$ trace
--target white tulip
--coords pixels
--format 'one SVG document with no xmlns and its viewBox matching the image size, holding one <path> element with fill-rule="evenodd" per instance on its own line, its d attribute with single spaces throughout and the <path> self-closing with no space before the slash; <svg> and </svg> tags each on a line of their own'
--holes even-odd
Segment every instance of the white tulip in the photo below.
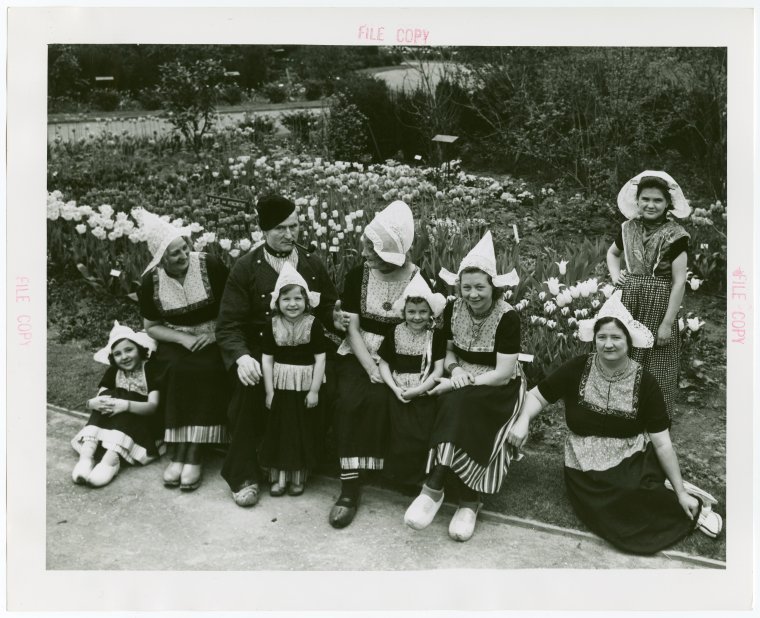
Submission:
<svg viewBox="0 0 760 618">
<path fill-rule="evenodd" d="M 695 332 L 701 329 L 701 328 L 705 323 L 704 321 L 700 321 L 698 317 L 693 318 L 687 318 L 686 322 L 688 327 L 690 331 Z"/>
<path fill-rule="evenodd" d="M 550 277 L 546 282 L 547 285 L 551 294 L 555 296 L 560 293 L 560 284 L 558 278 Z"/>
</svg>

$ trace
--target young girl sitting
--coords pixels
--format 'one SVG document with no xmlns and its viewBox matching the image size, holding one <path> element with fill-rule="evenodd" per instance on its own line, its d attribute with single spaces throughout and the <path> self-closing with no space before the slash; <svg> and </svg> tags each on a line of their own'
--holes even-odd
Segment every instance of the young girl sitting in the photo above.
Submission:
<svg viewBox="0 0 760 618">
<path fill-rule="evenodd" d="M 120 469 L 120 457 L 131 464 L 147 464 L 160 456 L 159 449 L 161 432 L 160 421 L 155 414 L 159 399 L 156 372 L 151 362 L 147 360 L 149 353 L 156 349 L 156 342 L 144 332 L 136 333 L 130 328 L 115 322 L 107 345 L 93 356 L 96 361 L 110 365 L 100 382 L 97 396 L 87 401 L 86 407 L 93 411 L 86 425 L 72 440 L 72 446 L 81 456 L 72 473 L 73 481 L 78 484 L 88 484 L 93 487 L 101 487 L 110 483 Z M 106 450 L 99 464 L 95 465 L 95 456 L 99 446 Z"/>
<path fill-rule="evenodd" d="M 384 467 L 385 473 L 397 481 L 406 484 L 420 484 L 424 477 L 426 461 L 429 449 L 429 439 L 435 415 L 435 398 L 424 396 L 437 384 L 436 380 L 442 377 L 447 342 L 440 329 L 434 330 L 435 319 L 441 315 L 446 305 L 446 298 L 440 294 L 433 294 L 419 271 L 393 306 L 405 321 L 390 330 L 379 349 L 379 371 L 384 381 L 395 394 L 398 401 L 391 414 L 389 450 Z"/>
<path fill-rule="evenodd" d="M 306 281 L 287 261 L 282 268 L 272 295 L 271 307 L 274 311 L 270 329 L 264 332 L 262 347 L 262 371 L 266 395 L 265 404 L 270 411 L 266 431 L 259 449 L 259 458 L 262 466 L 269 469 L 271 496 L 282 496 L 286 491 L 293 496 L 302 495 L 308 472 L 317 463 L 318 439 L 322 419 L 318 392 L 324 379 L 327 343 L 321 323 L 308 311 L 319 304 L 320 293 L 309 291 Z"/>
</svg>

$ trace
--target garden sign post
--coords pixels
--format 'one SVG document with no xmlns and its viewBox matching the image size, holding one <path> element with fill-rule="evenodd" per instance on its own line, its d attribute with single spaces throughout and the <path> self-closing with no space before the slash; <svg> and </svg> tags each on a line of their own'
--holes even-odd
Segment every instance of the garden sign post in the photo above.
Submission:
<svg viewBox="0 0 760 618">
<path fill-rule="evenodd" d="M 431 141 L 445 144 L 444 145 L 444 153 L 446 160 L 446 181 L 448 185 L 449 177 L 450 165 L 448 153 L 448 145 L 456 141 L 460 137 L 449 135 L 439 134 L 434 136 Z"/>
<path fill-rule="evenodd" d="M 207 194 L 207 206 L 214 208 L 227 216 L 238 217 L 243 213 L 245 215 L 251 215 L 251 205 L 249 201 L 230 197 Z M 249 224 L 249 217 L 244 217 L 246 228 L 250 234 Z M 220 214 L 214 213 L 218 220 Z"/>
</svg>

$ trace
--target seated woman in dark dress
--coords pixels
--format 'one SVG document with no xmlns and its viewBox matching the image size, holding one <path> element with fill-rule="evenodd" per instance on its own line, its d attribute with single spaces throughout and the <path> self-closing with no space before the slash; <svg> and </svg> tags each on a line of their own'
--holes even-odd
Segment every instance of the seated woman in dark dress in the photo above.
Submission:
<svg viewBox="0 0 760 618">
<path fill-rule="evenodd" d="M 654 341 L 651 331 L 633 319 L 621 301 L 621 291 L 616 291 L 600 310 L 596 318 L 579 322 L 579 339 L 594 342 L 596 351 L 568 361 L 528 393 L 517 421 L 509 432 L 508 442 L 519 449 L 526 441 L 530 422 L 547 404 L 563 398 L 568 431 L 565 446 L 565 481 L 569 499 L 581 520 L 593 531 L 624 551 L 639 554 L 652 554 L 684 538 L 696 527 L 713 538 L 722 530 L 722 519 L 708 502 L 701 503 L 691 492 L 703 497 L 708 495 L 683 482 L 669 433 L 670 423 L 661 391 L 654 377 L 629 355 L 633 346 L 644 348 L 651 347 Z M 673 489 L 666 488 L 666 478 Z"/>
<path fill-rule="evenodd" d="M 494 249 L 489 231 L 463 260 L 456 275 L 445 270 L 439 274 L 450 285 L 458 284 L 460 296 L 444 310 L 444 333 L 448 340 L 445 368 L 450 377 L 442 379 L 431 394 L 438 395 L 435 420 L 431 435 L 427 469 L 430 473 L 419 495 L 406 512 L 405 523 L 418 531 L 429 525 L 442 504 L 445 477 L 451 474 L 459 489 L 459 507 L 449 526 L 449 535 L 456 541 L 467 541 L 473 534 L 480 505 L 479 493 L 493 494 L 498 492 L 505 477 L 510 460 L 506 442 L 507 430 L 516 417 L 525 391 L 525 379 L 518 361 L 520 346 L 520 323 L 518 314 L 502 297 L 505 286 L 518 284 L 516 272 L 497 276 Z"/>
<path fill-rule="evenodd" d="M 385 384 L 379 370 L 379 349 L 389 328 L 403 322 L 394 305 L 419 270 L 410 260 L 408 254 L 414 238 L 414 220 L 410 209 L 404 202 L 395 201 L 379 213 L 366 227 L 362 239 L 364 263 L 349 272 L 346 276 L 342 300 L 344 313 L 349 316 L 348 335 L 338 350 L 336 399 L 334 405 L 334 419 L 341 472 L 341 494 L 329 513 L 329 523 L 336 528 L 347 527 L 355 517 L 359 501 L 359 470 L 383 470 L 388 451 L 395 397 Z"/>
<path fill-rule="evenodd" d="M 226 410 L 228 395 L 227 376 L 215 338 L 216 319 L 228 274 L 226 266 L 212 255 L 190 251 L 186 237 L 190 231 L 175 227 L 142 208 L 132 212 L 145 233 L 153 258 L 144 273 L 138 295 L 145 329 L 151 337 L 159 342 L 155 360 L 164 366 L 160 388 L 165 427 L 164 439 L 170 448 L 170 463 L 163 475 L 164 486 L 194 491 L 201 483 L 202 448 L 207 445 L 227 443 Z"/>
</svg>

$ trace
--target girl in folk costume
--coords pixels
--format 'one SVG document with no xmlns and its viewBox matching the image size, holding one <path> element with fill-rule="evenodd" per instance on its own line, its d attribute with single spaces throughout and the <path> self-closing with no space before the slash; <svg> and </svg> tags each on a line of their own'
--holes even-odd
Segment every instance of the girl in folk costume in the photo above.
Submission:
<svg viewBox="0 0 760 618">
<path fill-rule="evenodd" d="M 641 364 L 655 376 L 664 394 L 668 415 L 672 415 L 677 386 L 679 351 L 678 313 L 684 292 L 687 273 L 687 255 L 689 235 L 682 226 L 667 215 L 679 218 L 689 217 L 691 210 L 680 187 L 670 175 L 661 171 L 644 171 L 627 182 L 618 194 L 618 207 L 628 220 L 622 224 L 620 233 L 607 252 L 607 263 L 613 283 L 622 290 L 622 301 L 635 319 L 645 325 L 655 335 L 655 345 L 650 349 L 634 349 L 632 358 Z M 621 270 L 621 258 L 624 254 L 626 268 Z"/>
<path fill-rule="evenodd" d="M 420 494 L 406 511 L 406 524 L 418 530 L 429 525 L 443 502 L 445 477 L 451 475 L 459 488 L 459 507 L 449 525 L 449 537 L 464 542 L 472 537 L 480 504 L 479 493 L 493 494 L 499 491 L 511 459 L 506 443 L 507 432 L 517 416 L 525 391 L 526 382 L 518 360 L 520 348 L 520 322 L 517 312 L 502 298 L 505 285 L 517 285 L 519 279 L 515 271 L 505 275 L 497 275 L 495 255 L 491 235 L 489 231 L 463 260 L 456 275 L 444 269 L 439 274 L 448 284 L 458 286 L 459 297 L 444 310 L 444 331 L 448 340 L 445 367 L 449 377 L 442 380 L 430 394 L 439 394 L 427 466 L 429 474 Z"/>
<path fill-rule="evenodd" d="M 390 435 L 388 451 L 384 472 L 398 481 L 407 484 L 420 484 L 424 477 L 429 437 L 435 417 L 435 399 L 425 395 L 437 384 L 436 379 L 442 378 L 446 346 L 446 340 L 441 330 L 435 330 L 435 320 L 443 313 L 447 299 L 441 294 L 433 294 L 422 275 L 418 272 L 392 307 L 405 321 L 391 328 L 379 348 L 379 371 L 384 381 L 396 396 L 390 417 Z"/>
<path fill-rule="evenodd" d="M 274 312 L 270 327 L 264 334 L 262 345 L 262 370 L 266 396 L 265 404 L 269 412 L 267 427 L 259 451 L 261 465 L 269 469 L 271 485 L 270 496 L 282 496 L 286 491 L 293 496 L 302 495 L 308 472 L 317 463 L 318 443 L 321 424 L 321 415 L 318 409 L 320 388 L 324 380 L 328 343 L 321 324 L 309 311 L 319 305 L 320 293 L 310 291 L 305 280 L 287 261 L 282 267 L 274 290 L 271 294 L 271 308 Z"/>
<path fill-rule="evenodd" d="M 410 209 L 403 201 L 395 201 L 378 213 L 365 228 L 361 241 L 364 262 L 346 274 L 342 303 L 344 314 L 349 316 L 347 337 L 338 349 L 337 382 L 334 419 L 337 447 L 341 470 L 341 494 L 330 512 L 329 521 L 333 527 L 342 528 L 350 524 L 357 513 L 360 487 L 359 470 L 383 470 L 389 445 L 390 417 L 396 399 L 380 376 L 378 351 L 389 328 L 403 321 L 393 306 L 420 269 L 408 257 L 414 237 L 414 219 Z"/>
<path fill-rule="evenodd" d="M 110 366 L 100 381 L 98 394 L 85 403 L 92 413 L 86 425 L 72 440 L 72 446 L 81 456 L 72 473 L 74 483 L 100 487 L 109 484 L 120 470 L 120 458 L 131 464 L 148 464 L 159 456 L 161 426 L 156 414 L 159 398 L 156 372 L 153 363 L 147 360 L 149 354 L 156 349 L 156 343 L 144 332 L 136 333 L 130 328 L 115 322 L 106 346 L 94 355 L 94 360 Z M 100 462 L 96 466 L 94 459 L 99 445 L 106 450 Z"/>
<path fill-rule="evenodd" d="M 170 463 L 164 472 L 163 481 L 166 487 L 179 487 L 184 491 L 194 491 L 201 483 L 203 446 L 228 442 L 226 423 L 227 377 L 215 336 L 216 320 L 228 273 L 226 266 L 212 255 L 191 251 L 188 245 L 189 229 L 176 227 L 144 209 L 135 209 L 132 213 L 145 237 L 153 257 L 143 274 L 138 296 L 141 313 L 147 333 L 159 342 L 155 360 L 162 364 L 161 385 L 162 404 L 165 428 L 164 439 L 170 448 Z"/>
</svg>

